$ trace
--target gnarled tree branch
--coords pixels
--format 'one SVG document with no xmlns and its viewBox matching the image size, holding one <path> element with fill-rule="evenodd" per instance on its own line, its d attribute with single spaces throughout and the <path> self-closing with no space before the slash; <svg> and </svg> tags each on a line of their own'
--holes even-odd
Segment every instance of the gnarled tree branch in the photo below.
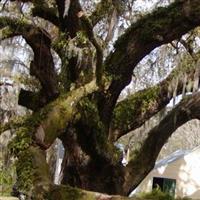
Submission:
<svg viewBox="0 0 200 200">
<path fill-rule="evenodd" d="M 59 25 L 59 19 L 56 15 L 56 10 L 54 8 L 42 7 L 38 5 L 36 6 L 32 9 L 32 14 L 35 18 L 37 16 L 46 20 L 47 20 L 53 24 L 58 27 Z"/>
<path fill-rule="evenodd" d="M 195 70 L 198 66 L 199 61 L 194 61 L 189 57 L 185 57 L 185 59 L 170 73 L 168 77 L 161 82 L 154 86 L 137 92 L 128 97 L 117 104 L 114 110 L 111 127 L 110 138 L 115 141 L 120 137 L 126 134 L 130 131 L 140 127 L 145 121 L 149 119 L 157 113 L 167 105 L 172 98 L 174 98 L 174 92 L 176 89 L 176 96 L 183 93 L 187 83 L 190 84 L 194 81 L 195 77 Z M 187 76 L 187 80 L 185 80 L 185 76 Z"/>
<path fill-rule="evenodd" d="M 194 119 L 200 119 L 200 92 L 196 93 L 196 94 L 185 97 L 164 119 L 155 127 L 148 133 L 148 136 L 145 141 L 142 145 L 140 149 L 138 154 L 136 154 L 132 161 L 130 161 L 126 168 L 125 182 L 123 186 L 125 193 L 128 194 L 138 185 L 153 168 L 158 155 L 161 149 L 173 132 L 179 127 L 188 121 Z"/>
<path fill-rule="evenodd" d="M 32 14 L 35 18 L 37 16 L 49 21 L 50 22 L 56 26 L 59 26 L 59 20 L 57 16 L 56 15 L 56 10 L 53 8 L 49 8 L 45 1 L 43 0 L 40 1 L 36 0 L 30 1 L 32 0 L 10 0 L 11 2 L 18 1 L 16 2 L 29 3 L 33 3 L 34 6 L 32 10 Z"/>
<path fill-rule="evenodd" d="M 78 112 L 76 107 L 78 102 L 80 101 L 80 99 L 97 90 L 98 88 L 96 85 L 95 80 L 84 86 L 70 92 L 64 97 L 60 97 L 53 102 L 45 108 L 39 112 L 39 115 L 41 115 L 46 112 L 45 117 L 40 123 L 35 133 L 36 140 L 37 140 L 39 144 L 45 148 L 48 148 L 60 134 L 62 134 L 70 123 L 74 120 L 76 119 L 76 115 Z M 38 113 L 35 113 L 37 117 Z"/>
<path fill-rule="evenodd" d="M 58 93 L 58 88 L 57 77 L 54 66 L 53 58 L 51 52 L 51 39 L 49 35 L 43 30 L 42 29 L 32 25 L 23 21 L 23 19 L 12 19 L 8 17 L 1 17 L 0 20 L 0 28 L 3 28 L 9 26 L 10 28 L 8 33 L 8 37 L 18 35 L 22 35 L 26 41 L 31 47 L 34 53 L 34 59 L 31 63 L 30 68 L 30 75 L 32 75 L 36 77 L 40 81 L 42 88 L 41 92 L 39 93 L 45 96 L 44 100 L 48 100 L 44 102 L 43 103 L 42 107 L 46 103 L 57 97 Z M 27 104 L 28 108 L 32 107 Z M 24 102 L 22 101 L 20 100 L 20 102 Z M 39 102 L 38 105 L 40 104 Z"/>
<path fill-rule="evenodd" d="M 181 37 L 182 35 L 186 33 L 200 24 L 200 15 L 199 17 L 200 8 L 198 0 L 193 0 L 188 2 L 187 0 L 177 0 L 169 6 L 165 8 L 160 8 L 152 13 L 142 18 L 130 27 L 118 40 L 115 45 L 115 49 L 106 60 L 105 65 L 106 70 L 107 74 L 112 80 L 109 88 L 104 95 L 104 100 L 101 99 L 100 101 L 102 113 L 102 118 L 105 122 L 109 122 L 112 114 L 106 114 L 108 113 L 112 113 L 114 106 L 121 91 L 124 87 L 130 83 L 132 75 L 133 70 L 140 60 L 144 57 L 155 48 L 161 45 Z"/>
</svg>

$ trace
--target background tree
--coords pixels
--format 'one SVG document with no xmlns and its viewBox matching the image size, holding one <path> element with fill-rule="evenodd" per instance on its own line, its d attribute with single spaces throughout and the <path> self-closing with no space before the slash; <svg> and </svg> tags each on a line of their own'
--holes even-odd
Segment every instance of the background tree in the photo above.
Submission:
<svg viewBox="0 0 200 200">
<path fill-rule="evenodd" d="M 35 199 L 90 199 L 99 199 L 102 195 L 84 191 L 89 190 L 116 195 L 128 195 L 143 179 L 154 166 L 157 157 L 161 149 L 173 132 L 180 126 L 190 120 L 199 118 L 200 95 L 198 91 L 199 81 L 199 67 L 198 30 L 191 33 L 200 23 L 200 6 L 198 0 L 177 0 L 172 3 L 156 4 L 157 8 L 148 14 L 133 16 L 134 1 L 104 0 L 98 2 L 73 0 L 31 1 L 26 0 L 18 1 L 1 1 L 2 13 L 0 17 L 1 39 L 4 39 L 21 36 L 32 50 L 33 57 L 28 66 L 30 76 L 34 76 L 40 84 L 33 89 L 25 87 L 20 90 L 18 104 L 34 111 L 25 117 L 11 120 L 7 123 L 1 125 L 1 132 L 9 129 L 17 135 L 8 146 L 17 159 L 16 168 L 19 189 Z M 121 164 L 122 154 L 114 144 L 120 137 L 139 127 L 164 108 L 172 99 L 181 94 L 185 96 L 189 91 L 194 93 L 187 96 L 170 111 L 161 118 L 158 124 L 150 129 L 145 139 L 137 150 L 133 153 L 129 162 L 125 167 Z M 46 161 L 46 152 L 57 138 L 61 140 L 65 149 L 65 158 L 62 163 L 63 171 L 62 184 L 68 184 L 58 186 L 54 185 L 50 175 L 49 167 Z M 160 74 L 157 83 L 155 76 L 147 70 L 151 81 L 142 88 L 136 87 L 137 90 L 122 100 L 118 101 L 121 91 L 134 79 L 136 66 L 143 66 L 145 62 L 141 60 L 151 53 L 150 57 L 146 60 L 146 64 L 150 64 L 150 68 L 156 68 L 155 63 L 162 63 L 163 67 L 157 68 Z M 166 59 L 155 59 L 160 52 L 154 48 L 170 42 L 173 49 Z M 173 71 L 162 70 L 167 66 Z M 102 199 L 111 198 L 103 194 Z M 74 189 L 76 187 L 86 190 Z M 118 39 L 117 34 L 122 34 Z M 116 196 L 112 199 L 121 198 Z"/>
</svg>

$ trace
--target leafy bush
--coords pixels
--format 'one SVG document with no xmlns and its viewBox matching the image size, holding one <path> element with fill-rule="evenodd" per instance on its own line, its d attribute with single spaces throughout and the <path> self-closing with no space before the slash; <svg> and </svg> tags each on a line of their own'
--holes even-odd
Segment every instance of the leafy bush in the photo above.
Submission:
<svg viewBox="0 0 200 200">
<path fill-rule="evenodd" d="M 156 200 L 174 200 L 174 198 L 170 195 L 166 193 L 165 193 L 158 189 L 154 189 L 154 190 L 151 191 L 153 192 L 144 193 L 140 194 L 139 197 L 139 198 L 143 199 Z"/>
<path fill-rule="evenodd" d="M 144 193 L 142 193 L 137 197 L 141 200 L 145 199 L 146 200 L 191 200 L 191 198 L 187 197 L 182 197 L 184 198 L 179 197 L 175 198 L 170 195 L 170 194 L 162 192 L 160 189 L 155 189 L 150 192 Z"/>
</svg>

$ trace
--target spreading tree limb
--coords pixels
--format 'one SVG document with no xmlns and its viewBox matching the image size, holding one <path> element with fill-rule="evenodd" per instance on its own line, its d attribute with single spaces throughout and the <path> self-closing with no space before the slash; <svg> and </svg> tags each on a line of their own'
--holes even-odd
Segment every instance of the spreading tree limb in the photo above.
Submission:
<svg viewBox="0 0 200 200">
<path fill-rule="evenodd" d="M 45 1 L 43 0 L 32 0 L 34 1 L 30 0 L 9 0 L 12 2 L 17 1 L 15 2 L 29 3 L 33 3 L 34 7 L 32 9 L 32 14 L 35 18 L 37 16 L 49 21 L 50 22 L 56 26 L 59 26 L 59 20 L 57 16 L 56 15 L 56 10 L 53 8 L 49 8 Z"/>
<path fill-rule="evenodd" d="M 103 82 L 102 84 L 102 78 L 104 70 L 103 65 L 103 51 L 100 44 L 98 42 L 93 32 L 93 27 L 89 18 L 87 18 L 84 14 L 81 18 L 81 19 L 84 24 L 84 28 L 90 41 L 91 41 L 94 46 L 96 50 L 97 59 L 96 64 L 96 68 L 95 72 L 97 83 L 100 86 L 102 86 Z"/>
<path fill-rule="evenodd" d="M 59 19 L 56 15 L 56 10 L 54 8 L 42 7 L 40 6 L 42 5 L 36 5 L 32 10 L 32 14 L 35 18 L 36 16 L 46 20 L 50 22 L 56 26 L 58 27 L 59 25 Z"/>
<path fill-rule="evenodd" d="M 139 153 L 134 156 L 127 166 L 126 169 L 125 181 L 123 186 L 125 194 L 129 194 L 145 177 L 153 168 L 158 155 L 161 149 L 168 139 L 176 129 L 188 121 L 194 119 L 200 119 L 200 92 L 186 97 L 163 119 L 157 126 L 150 130 L 146 139 L 139 150 Z"/>
<path fill-rule="evenodd" d="M 57 77 L 54 66 L 53 58 L 51 52 L 51 39 L 47 32 L 27 22 L 22 19 L 11 18 L 7 17 L 0 17 L 0 28 L 4 28 L 8 26 L 9 28 L 9 32 L 4 34 L 6 39 L 6 35 L 9 37 L 19 35 L 21 35 L 31 47 L 34 53 L 34 59 L 31 63 L 30 68 L 30 74 L 36 77 L 40 81 L 42 88 L 39 96 L 44 96 L 43 101 L 35 104 L 40 105 L 44 105 L 53 99 L 58 96 L 58 86 Z M 23 99 L 19 99 L 20 104 L 29 108 L 33 107 L 28 102 L 24 102 Z M 29 93 L 27 98 L 31 99 Z M 41 100 L 39 98 L 34 100 Z M 24 98 L 25 93 L 23 93 Z"/>
<path fill-rule="evenodd" d="M 180 61 L 177 67 L 169 74 L 167 78 L 162 81 L 154 86 L 144 89 L 133 94 L 129 96 L 125 99 L 119 102 L 116 106 L 114 110 L 111 127 L 110 137 L 114 142 L 120 137 L 135 129 L 140 127 L 143 124 L 167 105 L 174 96 L 174 92 L 176 89 L 176 96 L 182 94 L 184 89 L 187 83 L 190 84 L 194 81 L 195 77 L 196 68 L 198 68 L 199 60 L 195 61 L 189 56 L 185 56 L 184 60 Z M 187 74 L 187 80 L 184 78 Z"/>
<path fill-rule="evenodd" d="M 36 125 L 35 137 L 38 144 L 44 148 L 48 148 L 60 134 L 62 134 L 70 123 L 75 122 L 74 120 L 76 120 L 80 117 L 78 114 L 77 108 L 77 104 L 80 100 L 80 99 L 97 90 L 98 88 L 96 85 L 95 80 L 85 85 L 70 92 L 65 96 L 62 96 L 58 98 L 54 101 L 48 105 L 38 113 L 33 114 L 33 119 L 34 121 L 34 116 L 35 114 L 37 120 L 37 118 L 38 114 L 42 120 L 40 122 L 40 119 L 37 127 Z"/>
<path fill-rule="evenodd" d="M 132 72 L 140 60 L 143 58 L 155 48 L 161 45 L 181 37 L 184 34 L 193 29 L 200 24 L 200 18 L 199 14 L 200 10 L 200 6 L 198 0 L 186 1 L 188 0 L 178 0 L 168 6 L 164 8 L 159 8 L 150 14 L 143 17 L 131 26 L 117 41 L 114 47 L 114 52 L 112 52 L 105 62 L 105 69 L 108 75 L 112 80 L 109 88 L 104 95 L 104 100 L 100 99 L 102 107 L 102 119 L 106 121 L 110 121 L 113 109 L 115 105 L 119 95 L 121 91 L 124 87 L 130 83 L 132 76 Z"/>
</svg>

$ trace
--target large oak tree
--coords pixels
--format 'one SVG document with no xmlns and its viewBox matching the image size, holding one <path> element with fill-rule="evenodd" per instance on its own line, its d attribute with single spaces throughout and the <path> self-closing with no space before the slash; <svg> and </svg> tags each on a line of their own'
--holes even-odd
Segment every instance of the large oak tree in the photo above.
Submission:
<svg viewBox="0 0 200 200">
<path fill-rule="evenodd" d="M 18 9 L 18 15 L 1 14 L 0 19 L 0 27 L 2 31 L 1 40 L 17 36 L 22 36 L 35 54 L 30 65 L 30 75 L 36 77 L 40 83 L 40 88 L 37 92 L 21 89 L 18 103 L 23 106 L 33 111 L 31 115 L 19 120 L 14 120 L 0 127 L 2 132 L 9 128 L 15 130 L 16 136 L 10 145 L 11 151 L 17 158 L 17 172 L 19 188 L 35 199 L 110 199 L 112 195 L 118 195 L 127 196 L 144 178 L 154 166 L 157 157 L 161 149 L 173 132 L 180 126 L 190 120 L 200 118 L 200 95 L 198 91 L 186 97 L 165 116 L 155 128 L 151 129 L 141 147 L 131 158 L 126 167 L 121 164 L 122 154 L 114 145 L 117 139 L 142 125 L 166 106 L 174 96 L 174 91 L 169 87 L 176 79 L 176 95 L 181 94 L 186 84 L 193 80 L 197 73 L 195 69 L 199 62 L 197 54 L 183 64 L 178 65 L 167 77 L 156 85 L 134 93 L 122 101 L 117 101 L 121 92 L 131 81 L 134 69 L 142 59 L 157 47 L 175 40 L 180 40 L 181 36 L 187 33 L 200 25 L 200 7 L 199 0 L 177 0 L 166 7 L 160 7 L 136 21 L 118 38 L 109 54 L 105 54 L 106 43 L 114 36 L 113 32 L 116 27 L 126 1 L 114 0 L 101 0 L 91 12 L 87 13 L 78 0 L 33 1 L 25 0 L 5 1 L 5 5 L 16 5 Z M 61 140 L 65 148 L 65 156 L 62 163 L 63 173 L 62 185 L 54 185 L 51 179 L 49 167 L 45 159 L 46 151 L 54 142 L 57 137 Z M 96 30 L 101 27 L 101 22 L 105 23 L 105 17 L 109 22 L 109 26 L 104 44 L 96 34 Z M 53 58 L 53 51 L 57 53 L 61 61 L 61 66 L 58 73 Z M 187 82 L 181 78 L 183 74 L 187 74 Z M 38 19 L 38 23 L 34 22 L 33 17 Z M 119 199 L 119 196 L 113 196 L 112 199 Z M 87 192 L 87 190 L 93 191 L 98 193 Z M 27 11 L 25 16 L 23 10 Z M 106 193 L 109 195 L 99 194 Z"/>
</svg>

